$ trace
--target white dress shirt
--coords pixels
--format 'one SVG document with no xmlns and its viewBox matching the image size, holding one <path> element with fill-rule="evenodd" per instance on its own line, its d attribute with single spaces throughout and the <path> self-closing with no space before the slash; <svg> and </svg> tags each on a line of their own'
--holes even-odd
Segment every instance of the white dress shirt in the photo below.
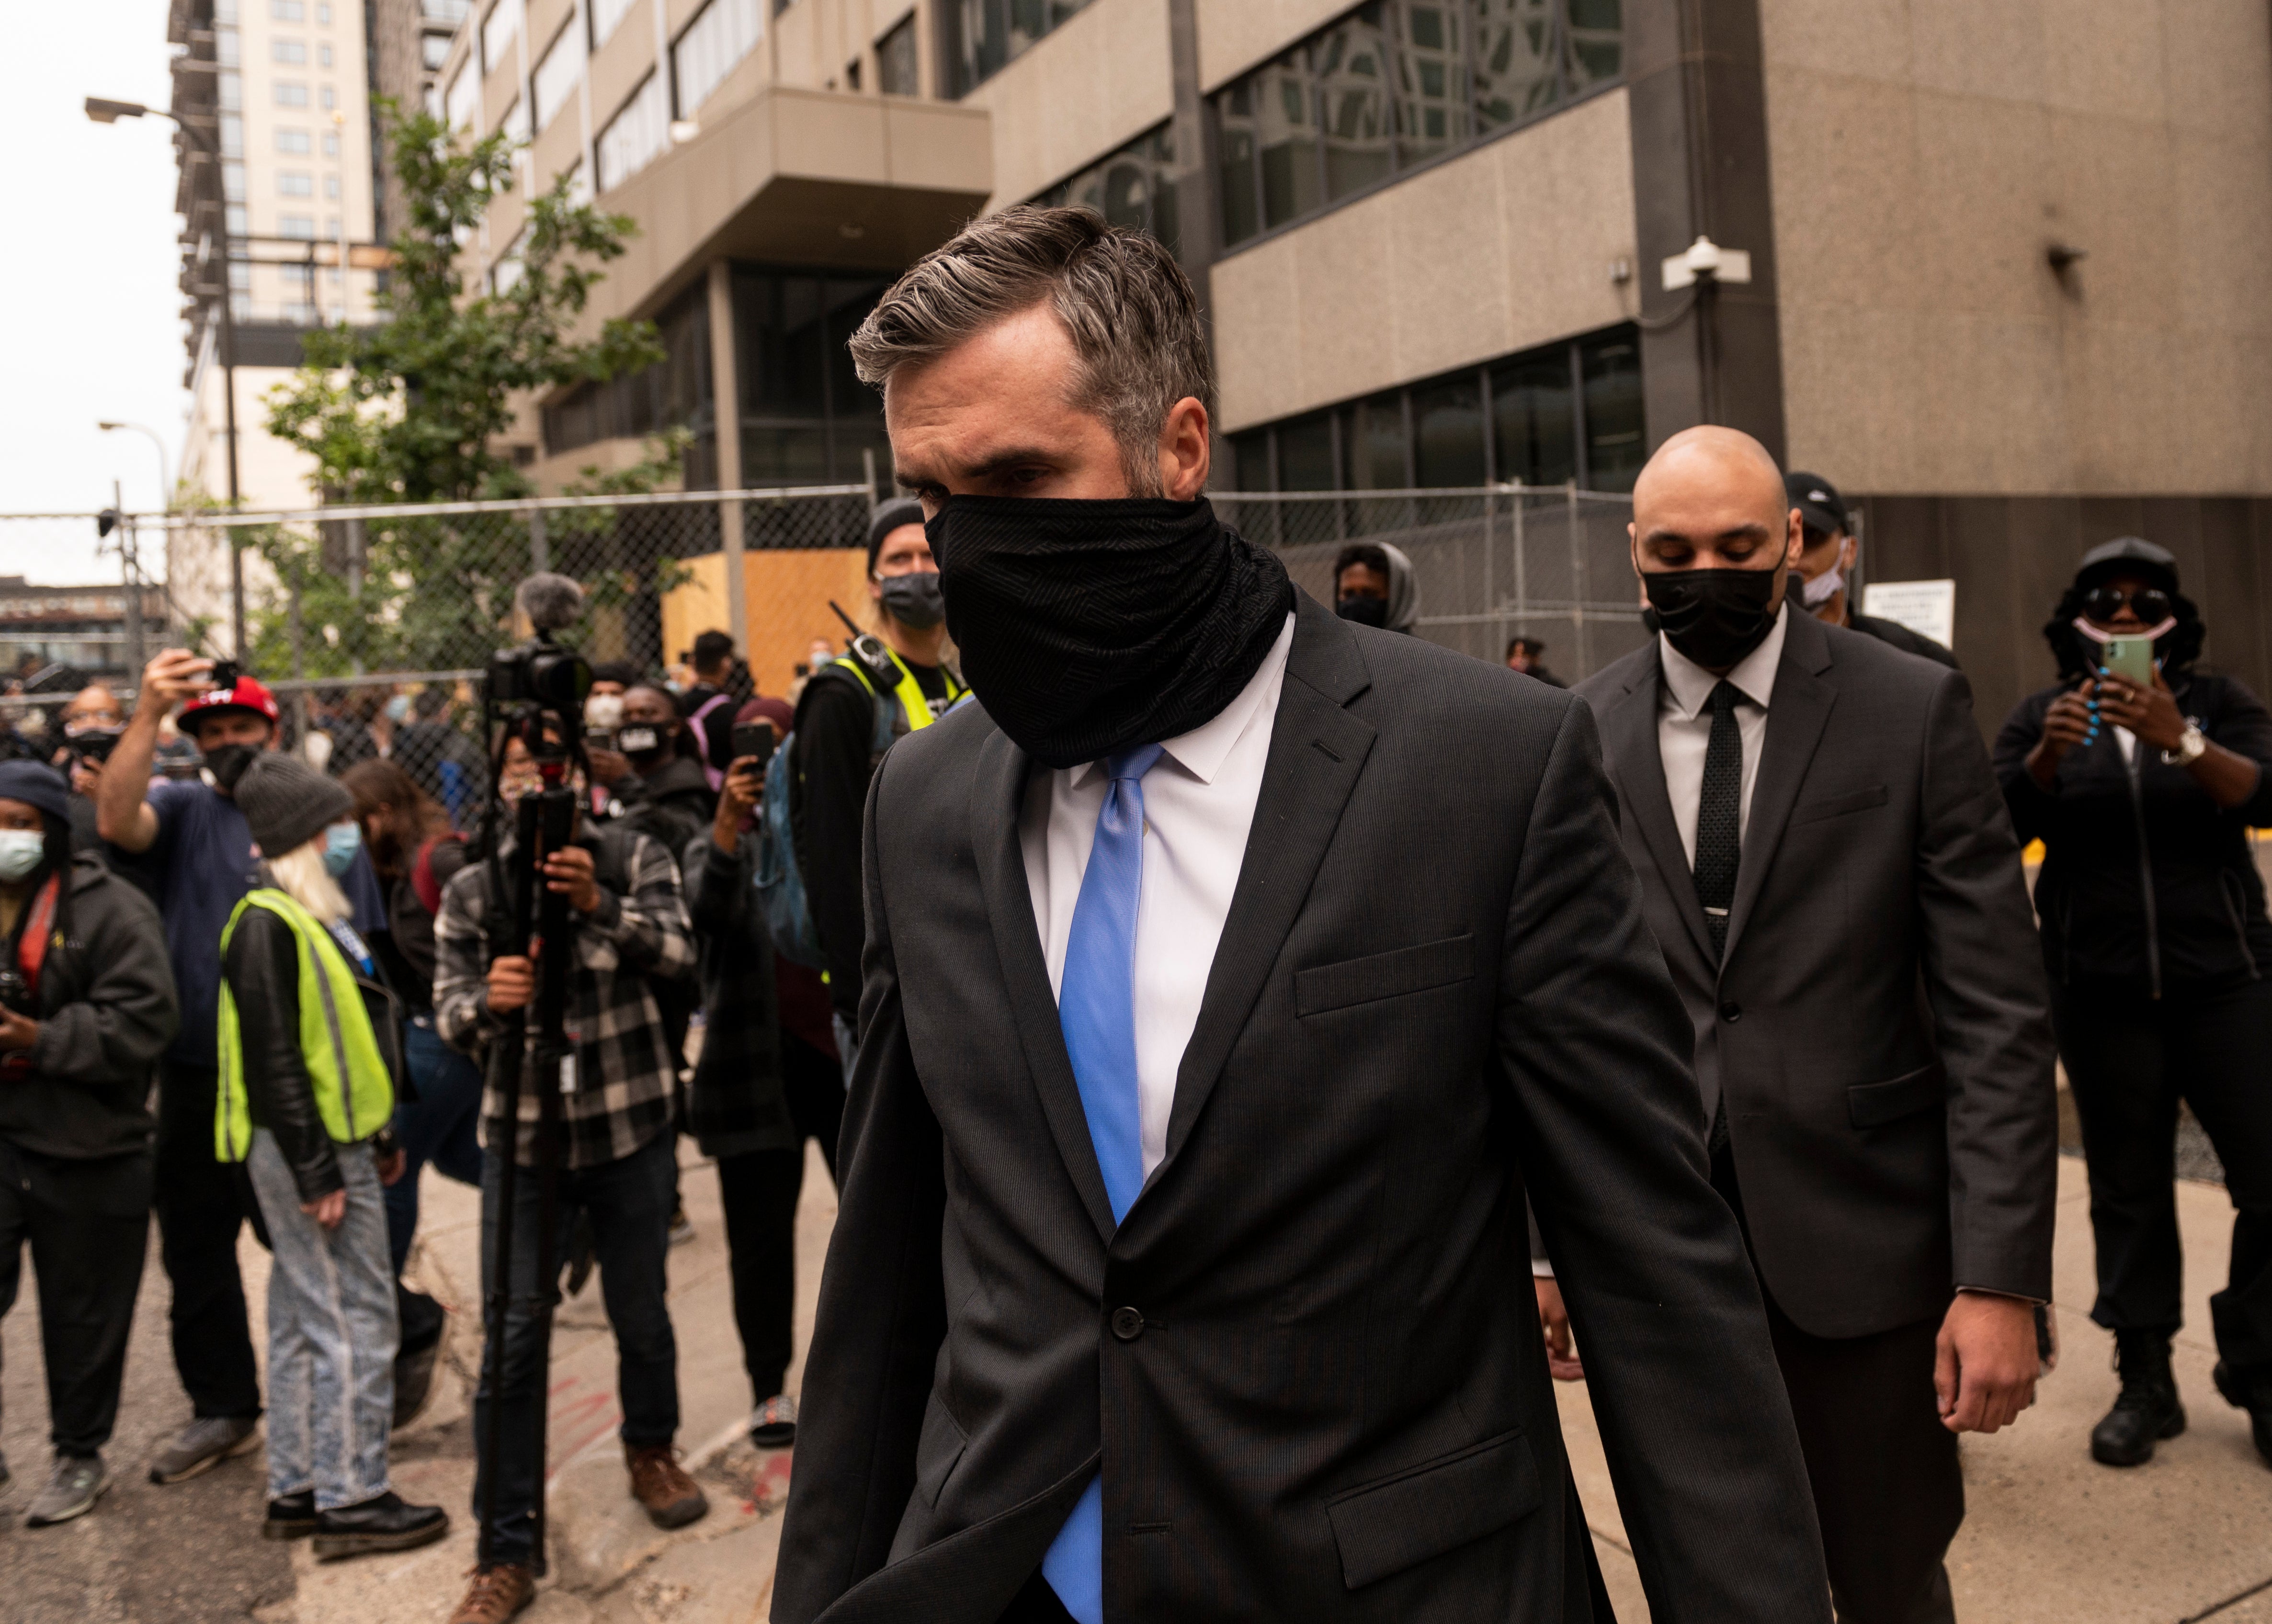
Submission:
<svg viewBox="0 0 2272 1624">
<path fill-rule="evenodd" d="M 1713 719 L 1707 702 L 1720 679 L 1681 653 L 1659 632 L 1660 657 L 1664 679 L 1660 690 L 1658 732 L 1661 761 L 1670 807 L 1688 862 L 1693 867 L 1701 788 Z M 1791 609 L 1787 599 L 1768 636 L 1725 676 L 1750 703 L 1738 703 L 1735 710 L 1741 741 L 1742 769 L 1739 803 L 1739 840 L 1747 825 L 1771 697 Z"/>
<path fill-rule="evenodd" d="M 1163 756 L 1141 781 L 1146 815 L 1133 969 L 1133 1006 L 1143 1174 L 1147 1177 L 1163 1158 L 1179 1064 L 1198 1018 L 1211 965 L 1233 898 L 1259 793 L 1294 629 L 1293 615 L 1246 687 L 1208 723 L 1163 742 Z M 1021 853 L 1053 995 L 1059 993 L 1072 920 L 1109 781 L 1101 761 L 1072 769 L 1038 770 L 1028 778 L 1020 822 Z"/>
</svg>

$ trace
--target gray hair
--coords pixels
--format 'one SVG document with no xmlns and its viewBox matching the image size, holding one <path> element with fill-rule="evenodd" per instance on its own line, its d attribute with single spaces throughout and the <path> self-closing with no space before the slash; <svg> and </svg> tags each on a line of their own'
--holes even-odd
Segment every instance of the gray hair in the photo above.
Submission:
<svg viewBox="0 0 2272 1624">
<path fill-rule="evenodd" d="M 999 323 L 1046 302 L 1066 330 L 1078 359 L 1072 405 L 1104 421 L 1118 444 L 1132 494 L 1159 495 L 1158 444 L 1170 409 L 1185 397 L 1197 398 L 1214 414 L 1214 383 L 1207 337 L 1194 288 L 1170 250 L 1148 234 L 1110 226 L 1087 209 L 1017 205 L 974 221 L 900 277 L 848 342 L 860 379 L 880 389 L 899 368 L 931 361 Z"/>
</svg>

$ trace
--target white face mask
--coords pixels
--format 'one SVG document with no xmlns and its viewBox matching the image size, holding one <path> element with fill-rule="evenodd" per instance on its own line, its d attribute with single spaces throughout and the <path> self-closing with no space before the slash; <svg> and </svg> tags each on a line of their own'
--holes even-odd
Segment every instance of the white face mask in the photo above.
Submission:
<svg viewBox="0 0 2272 1624">
<path fill-rule="evenodd" d="M 1845 577 L 1843 570 L 1835 567 L 1814 577 L 1803 581 L 1801 587 L 1801 600 L 1808 609 L 1814 609 L 1827 602 L 1844 585 Z"/>
<path fill-rule="evenodd" d="M 0 831 L 0 883 L 11 883 L 23 880 L 39 867 L 45 855 L 46 836 L 42 831 Z"/>
<path fill-rule="evenodd" d="M 623 709 L 623 696 L 619 694 L 590 694 L 585 703 L 584 719 L 587 728 L 601 731 L 613 731 L 620 726 Z"/>
</svg>

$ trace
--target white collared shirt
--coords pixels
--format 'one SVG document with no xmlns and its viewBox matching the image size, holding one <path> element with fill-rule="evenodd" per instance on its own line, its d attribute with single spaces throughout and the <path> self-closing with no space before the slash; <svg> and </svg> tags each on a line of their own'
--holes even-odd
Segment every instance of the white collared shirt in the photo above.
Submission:
<svg viewBox="0 0 2272 1624">
<path fill-rule="evenodd" d="M 1708 700 L 1720 679 L 1681 653 L 1659 632 L 1660 655 L 1663 677 L 1659 696 L 1658 739 L 1666 790 L 1685 853 L 1693 870 L 1702 781 L 1712 724 Z M 1743 758 L 1739 806 L 1739 840 L 1747 823 L 1773 690 L 1791 608 L 1787 598 L 1766 638 L 1726 674 L 1748 702 L 1736 706 Z"/>
<path fill-rule="evenodd" d="M 1162 743 L 1164 754 L 1142 781 L 1146 816 L 1133 972 L 1133 1003 L 1143 1173 L 1147 1178 L 1164 1158 L 1177 1070 L 1199 1016 L 1211 965 L 1232 900 L 1259 799 L 1294 629 L 1293 615 L 1245 688 L 1209 722 Z M 1108 782 L 1101 762 L 1073 768 L 1035 771 L 1028 781 L 1020 823 L 1021 854 L 1054 997 L 1060 989 L 1070 931 Z"/>
</svg>

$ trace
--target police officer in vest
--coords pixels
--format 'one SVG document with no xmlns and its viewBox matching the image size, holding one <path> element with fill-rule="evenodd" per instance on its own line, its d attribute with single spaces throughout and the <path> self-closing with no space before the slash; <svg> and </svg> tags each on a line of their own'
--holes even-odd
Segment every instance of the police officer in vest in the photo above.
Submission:
<svg viewBox="0 0 2272 1624">
<path fill-rule="evenodd" d="M 811 918 L 824 950 L 838 1043 L 848 1072 L 860 990 L 864 927 L 861 876 L 863 817 L 871 774 L 892 740 L 929 725 L 965 695 L 966 689 L 940 659 L 945 634 L 944 605 L 919 502 L 905 498 L 886 502 L 873 513 L 867 540 L 869 586 L 876 632 L 856 639 L 849 652 L 816 671 L 799 700 L 791 751 L 793 824 Z"/>
</svg>

